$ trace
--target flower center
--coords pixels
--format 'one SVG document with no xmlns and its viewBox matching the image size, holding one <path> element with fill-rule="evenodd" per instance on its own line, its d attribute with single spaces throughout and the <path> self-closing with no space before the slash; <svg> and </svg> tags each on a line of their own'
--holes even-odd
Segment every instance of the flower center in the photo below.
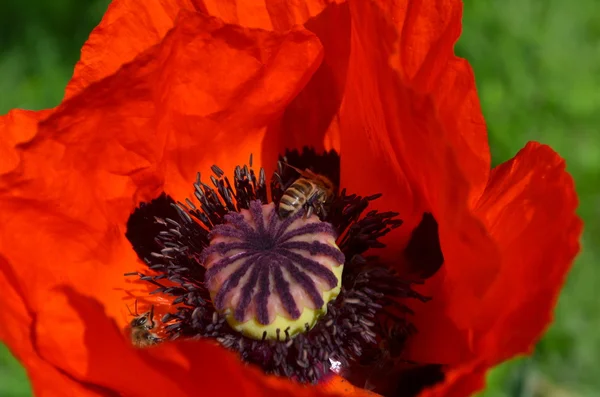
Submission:
<svg viewBox="0 0 600 397">
<path fill-rule="evenodd" d="M 364 197 L 334 189 L 330 201 L 319 197 L 279 216 L 284 196 L 297 189 L 293 186 L 301 178 L 313 179 L 322 174 L 329 180 L 339 182 L 339 172 L 330 173 L 332 156 L 320 157 L 313 152 L 303 151 L 302 157 L 292 152 L 286 153 L 294 166 L 284 167 L 280 161 L 268 188 L 264 170 L 254 171 L 251 164 L 235 167 L 231 181 L 218 166 L 212 166 L 211 185 L 202 182 L 199 173 L 193 187 L 198 206 L 188 199 L 178 203 L 165 194 L 137 208 L 128 221 L 126 235 L 141 259 L 147 263 L 150 274 L 133 272 L 124 275 L 136 275 L 158 288 L 149 293 L 170 299 L 174 309 L 156 321 L 165 336 L 161 340 L 210 338 L 225 348 L 238 352 L 242 361 L 260 366 L 266 373 L 289 377 L 298 381 L 315 383 L 334 370 L 352 377 L 366 368 L 377 373 L 385 366 L 394 365 L 408 337 L 415 332 L 408 318 L 411 312 L 405 303 L 406 299 L 429 300 L 411 289 L 413 282 L 405 280 L 375 255 L 364 256 L 366 252 L 384 246 L 378 239 L 403 224 L 395 212 L 365 211 L 380 194 Z"/>
<path fill-rule="evenodd" d="M 279 218 L 274 203 L 264 205 L 259 201 L 251 201 L 249 209 L 227 214 L 223 224 L 215 226 L 210 235 L 210 245 L 203 253 L 201 260 L 206 269 L 205 282 L 216 310 L 224 314 L 230 326 L 248 337 L 255 339 L 285 339 L 312 328 L 319 318 L 327 312 L 327 303 L 336 298 L 340 292 L 344 255 L 335 244 L 336 234 L 334 228 L 314 215 L 306 218 L 301 211 L 293 216 L 283 219 Z"/>
</svg>

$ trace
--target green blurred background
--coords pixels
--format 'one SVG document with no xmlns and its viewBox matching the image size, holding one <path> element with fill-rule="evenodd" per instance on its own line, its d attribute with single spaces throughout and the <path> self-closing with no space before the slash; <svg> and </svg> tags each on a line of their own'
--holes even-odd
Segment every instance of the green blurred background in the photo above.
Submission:
<svg viewBox="0 0 600 397">
<path fill-rule="evenodd" d="M 529 139 L 548 143 L 566 158 L 569 170 L 574 175 L 581 201 L 580 214 L 586 222 L 583 250 L 570 275 L 556 311 L 556 321 L 539 344 L 533 357 L 514 360 L 495 369 L 489 376 L 485 397 L 555 397 L 600 396 L 600 372 L 596 367 L 600 353 L 600 302 L 594 289 L 600 287 L 600 271 L 597 267 L 600 251 L 597 238 L 600 226 L 600 20 L 600 2 L 596 0 L 579 0 L 575 3 L 559 0 L 465 0 L 464 33 L 456 51 L 470 61 L 474 68 L 483 109 L 487 120 L 494 164 L 510 159 Z M 0 115 L 12 108 L 43 109 L 59 103 L 82 44 L 106 8 L 109 0 L 19 0 L 3 0 L 0 19 Z M 24 372 L 5 347 L 0 346 L 0 397 L 30 396 L 31 392 Z"/>
</svg>

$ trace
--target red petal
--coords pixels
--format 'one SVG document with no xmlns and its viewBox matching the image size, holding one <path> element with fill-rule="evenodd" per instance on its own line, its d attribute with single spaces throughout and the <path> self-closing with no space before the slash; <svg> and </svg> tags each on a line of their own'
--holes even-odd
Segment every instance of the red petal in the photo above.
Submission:
<svg viewBox="0 0 600 397">
<path fill-rule="evenodd" d="M 324 48 L 324 60 L 307 85 L 286 109 L 281 119 L 271 124 L 265 139 L 270 143 L 263 151 L 263 156 L 267 159 L 275 159 L 287 149 L 300 149 L 305 146 L 313 147 L 318 151 L 333 149 L 339 150 L 339 136 L 338 111 L 341 104 L 344 88 L 350 48 L 350 18 L 348 4 L 321 0 L 306 0 L 294 2 L 284 2 L 276 0 L 267 0 L 263 2 L 248 0 L 233 0 L 225 3 L 221 1 L 205 0 L 197 2 L 200 9 L 227 22 L 249 27 L 286 31 L 296 25 L 302 25 L 318 37 Z"/>
<path fill-rule="evenodd" d="M 190 0 L 115 0 L 110 4 L 99 25 L 93 30 L 81 51 L 81 57 L 75 68 L 73 76 L 66 89 L 65 100 L 79 93 L 90 84 L 114 73 L 123 65 L 131 61 L 141 53 L 162 40 L 167 32 L 172 28 L 179 11 L 183 9 L 193 11 L 194 7 Z"/>
<path fill-rule="evenodd" d="M 101 306 L 94 300 L 79 294 L 69 287 L 60 287 L 48 294 L 48 302 L 53 302 L 35 313 L 34 318 L 28 313 L 28 309 L 10 281 L 6 276 L 11 274 L 11 269 L 6 262 L 1 262 L 0 283 L 5 304 L 0 316 L 5 326 L 0 331 L 0 338 L 11 346 L 28 370 L 36 394 L 47 396 L 63 396 L 68 391 L 80 396 L 114 395 L 147 396 L 159 395 L 188 396 L 196 395 L 200 389 L 203 395 L 278 396 L 284 393 L 306 397 L 326 395 L 315 389 L 299 388 L 286 380 L 264 377 L 257 368 L 243 367 L 235 355 L 204 341 L 164 344 L 150 350 L 139 350 L 131 347 L 118 328 L 105 316 Z"/>
<path fill-rule="evenodd" d="M 284 394 L 309 397 L 326 396 L 336 391 L 336 395 L 369 396 L 374 394 L 355 388 L 344 381 L 336 378 L 319 388 L 300 388 L 288 381 L 263 376 L 259 369 L 241 366 L 237 356 L 207 342 L 202 341 L 164 344 L 148 350 L 140 350 L 132 348 L 114 323 L 106 317 L 100 304 L 94 300 L 78 293 L 70 287 L 59 287 L 47 293 L 47 301 L 52 303 L 41 308 L 34 314 L 25 304 L 23 292 L 18 293 L 13 284 L 15 276 L 10 265 L 5 260 L 0 260 L 0 286 L 3 292 L 3 309 L 0 314 L 3 326 L 0 330 L 0 339 L 10 346 L 27 369 L 36 395 L 51 396 L 62 396 L 70 390 L 78 396 L 118 395 L 158 395 L 189 396 L 198 394 L 198 390 L 207 395 L 264 396 L 278 396 Z"/>
<path fill-rule="evenodd" d="M 306 86 L 294 99 L 286 109 L 281 119 L 272 124 L 266 138 L 277 143 L 268 146 L 264 153 L 266 158 L 273 157 L 281 153 L 285 153 L 285 149 L 296 149 L 300 150 L 304 147 L 312 147 L 318 152 L 333 149 L 340 152 L 340 141 L 339 110 L 343 100 L 350 50 L 350 14 L 348 4 L 330 4 L 320 13 L 307 21 L 303 26 L 318 37 L 324 48 L 324 59 L 320 66 Z"/>
<path fill-rule="evenodd" d="M 474 318 L 473 328 L 482 353 L 494 364 L 520 353 L 528 352 L 551 321 L 553 308 L 566 276 L 580 248 L 579 240 L 582 229 L 582 223 L 575 213 L 578 203 L 572 178 L 565 170 L 565 161 L 549 147 L 531 142 L 511 160 L 495 168 L 477 210 L 502 253 L 502 267 L 497 279 L 484 297 L 484 306 L 478 316 Z"/>
<path fill-rule="evenodd" d="M 389 202 L 404 202 L 405 213 L 417 213 L 419 220 L 421 215 L 418 202 L 425 199 L 437 217 L 441 206 L 457 203 L 466 194 L 467 202 L 474 202 L 484 188 L 489 172 L 489 151 L 484 123 L 477 99 L 473 74 L 467 63 L 453 56 L 453 46 L 459 35 L 462 5 L 460 1 L 441 1 L 427 2 L 415 0 L 403 4 L 369 1 L 352 4 L 352 26 L 351 53 L 344 107 L 341 114 L 344 132 L 342 146 L 349 170 L 346 174 L 355 178 L 357 187 L 368 185 L 363 181 L 380 182 L 374 187 L 381 187 L 386 191 Z M 452 188 L 443 186 L 439 180 L 457 185 Z"/>
<path fill-rule="evenodd" d="M 444 382 L 433 387 L 420 392 L 419 397 L 466 397 L 471 396 L 476 392 L 482 389 L 485 385 L 485 373 L 487 368 L 484 366 L 478 366 L 474 364 L 470 364 L 449 371 L 445 374 L 446 378 Z"/>
<path fill-rule="evenodd" d="M 321 0 L 312 0 L 290 3 L 268 0 L 263 3 L 250 0 L 233 0 L 228 2 L 208 0 L 114 0 L 109 6 L 100 23 L 92 32 L 81 50 L 81 57 L 75 68 L 73 76 L 66 89 L 65 99 L 71 98 L 90 84 L 114 73 L 125 64 L 133 60 L 136 56 L 162 41 L 169 30 L 173 27 L 178 14 L 182 10 L 203 12 L 221 19 L 227 23 L 248 27 L 279 31 L 286 31 L 297 25 L 301 25 L 309 18 L 320 13 L 328 2 Z"/>
<path fill-rule="evenodd" d="M 386 1 L 378 1 L 385 12 L 395 23 L 401 37 L 397 51 L 392 55 L 391 62 L 399 73 L 404 83 L 417 93 L 431 96 L 438 120 L 444 131 L 444 137 L 455 150 L 458 164 L 462 172 L 466 175 L 470 185 L 470 203 L 474 204 L 485 188 L 489 174 L 491 162 L 485 123 L 476 90 L 474 75 L 469 62 L 454 55 L 454 45 L 460 36 L 463 3 L 455 0 L 413 0 L 403 4 Z"/>
<path fill-rule="evenodd" d="M 380 395 L 376 393 L 357 387 L 353 385 L 341 376 L 337 375 L 333 375 L 330 379 L 319 384 L 316 388 L 321 390 L 329 395 L 341 396 L 362 397 L 379 397 Z"/>
<path fill-rule="evenodd" d="M 310 18 L 320 13 L 327 6 L 332 3 L 336 3 L 341 1 L 321 0 L 309 0 L 291 1 L 287 2 L 278 0 L 267 0 L 259 2 L 252 0 L 229 0 L 225 2 L 218 0 L 193 0 L 197 8 L 228 23 L 235 24 L 246 27 L 264 29 L 278 31 L 286 31 L 297 25 L 302 25 Z"/>
<path fill-rule="evenodd" d="M 36 320 L 33 330 L 37 349 L 41 357 L 60 371 L 81 384 L 102 391 L 103 395 L 120 394 L 127 395 L 150 394 L 182 396 L 186 395 L 180 386 L 171 378 L 169 373 L 159 366 L 153 365 L 146 360 L 142 352 L 137 351 L 129 345 L 123 333 L 105 316 L 101 306 L 94 300 L 81 295 L 70 287 L 58 286 L 52 291 L 46 292 L 47 300 L 53 303 L 36 309 Z M 140 379 L 152 379 L 152 382 L 141 382 Z"/>
<path fill-rule="evenodd" d="M 0 313 L 0 321 L 2 325 L 0 329 L 0 340 L 7 344 L 16 357 L 25 367 L 35 395 L 44 396 L 64 396 L 66 389 L 81 397 L 92 396 L 97 396 L 96 391 L 87 386 L 76 381 L 50 364 L 41 357 L 36 349 L 35 337 L 32 333 L 35 318 L 25 305 L 23 291 L 16 291 L 13 281 L 14 276 L 11 272 L 6 261 L 0 257 L 0 289 L 2 293 L 2 309 Z"/>
<path fill-rule="evenodd" d="M 126 395 L 155 395 L 192 396 L 200 393 L 207 395 L 234 395 L 244 396 L 281 395 L 279 389 L 292 393 L 296 388 L 293 384 L 263 377 L 257 369 L 242 366 L 236 355 L 208 342 L 202 341 L 163 344 L 154 348 L 141 350 L 133 348 L 114 324 L 106 318 L 101 306 L 94 300 L 81 295 L 70 288 L 61 289 L 63 303 L 61 312 L 46 310 L 39 314 L 38 332 L 46 330 L 51 342 L 45 343 L 49 339 L 41 338 L 40 352 L 57 366 L 77 379 Z M 65 324 L 65 320 L 71 320 L 70 326 L 81 331 L 74 334 L 56 332 L 51 328 L 57 324 Z M 63 359 L 66 350 L 70 350 L 69 360 Z M 54 298 L 61 299 L 58 293 Z"/>
<path fill-rule="evenodd" d="M 350 12 L 348 3 L 318 0 L 295 2 L 235 0 L 227 2 L 205 0 L 197 2 L 199 8 L 228 22 L 245 26 L 279 30 L 289 29 L 295 24 L 302 24 L 318 36 L 325 48 L 325 60 L 307 86 L 288 108 L 281 123 L 271 129 L 269 138 L 280 140 L 278 150 L 306 145 L 339 149 L 339 126 L 336 111 L 341 104 L 345 85 L 352 89 L 347 95 L 351 102 L 369 100 L 363 105 L 384 106 L 397 118 L 397 104 L 404 105 L 404 99 L 395 98 L 398 84 L 418 95 L 431 95 L 432 107 L 444 129 L 442 138 L 458 153 L 457 161 L 461 171 L 468 173 L 470 185 L 469 199 L 472 204 L 483 191 L 489 173 L 490 157 L 484 121 L 479 106 L 472 71 L 467 62 L 453 56 L 453 46 L 459 34 L 462 2 L 443 0 L 429 2 L 415 0 L 406 2 L 370 1 L 358 2 L 362 10 L 355 9 L 352 15 L 358 40 L 350 44 Z M 347 141 L 354 141 L 357 153 L 349 153 L 357 169 L 366 163 L 375 162 L 376 175 L 384 172 L 379 166 L 378 159 L 383 155 L 387 158 L 392 151 L 388 146 L 370 150 L 364 129 L 373 134 L 373 139 L 386 139 L 386 130 L 369 131 L 377 125 L 355 124 L 357 141 L 352 133 Z M 357 175 L 357 185 L 372 186 L 373 174 L 363 171 Z M 381 189 L 397 189 L 396 196 L 406 197 L 405 192 L 395 184 L 386 188 L 386 183 L 381 183 Z M 346 80 L 347 64 L 354 61 L 355 76 Z M 370 21 L 377 26 L 365 28 L 360 21 Z M 398 71 L 398 76 L 390 70 L 390 59 Z M 371 114 L 383 122 L 384 116 Z M 356 122 L 356 118 L 350 117 L 349 124 Z M 363 85 L 369 87 L 362 93 Z"/>
<path fill-rule="evenodd" d="M 487 369 L 518 354 L 529 353 L 551 321 L 553 309 L 568 271 L 580 247 L 579 240 L 582 229 L 582 222 L 576 215 L 577 199 L 572 178 L 565 170 L 564 160 L 547 146 L 536 143 L 530 143 L 511 160 L 497 167 L 492 171 L 489 183 L 476 210 L 500 249 L 502 264 L 498 276 L 483 298 L 482 310 L 471 319 L 469 330 L 474 353 L 470 360 L 447 371 L 446 381 L 421 395 L 426 397 L 443 396 L 467 396 L 483 387 L 483 379 Z"/>
<path fill-rule="evenodd" d="M 37 112 L 22 110 L 13 110 L 6 115 L 0 118 L 0 176 L 8 173 L 14 170 L 19 165 L 20 159 L 16 146 L 29 141 L 34 137 L 37 132 L 37 126 L 38 122 L 48 116 L 51 112 L 51 110 Z"/>
<path fill-rule="evenodd" d="M 383 193 L 383 197 L 374 203 L 378 209 L 399 211 L 406 224 L 389 235 L 387 256 L 394 252 L 397 261 L 410 232 L 421 219 L 424 211 L 431 211 L 439 224 L 440 241 L 445 260 L 441 291 L 430 291 L 442 307 L 438 313 L 449 318 L 443 323 L 454 330 L 438 329 L 446 335 L 457 336 L 448 345 L 462 348 L 446 357 L 440 357 L 440 352 L 421 344 L 420 359 L 437 358 L 434 362 L 455 362 L 459 355 L 467 354 L 465 328 L 480 304 L 483 295 L 498 271 L 499 262 L 496 248 L 480 221 L 472 213 L 470 205 L 487 175 L 488 163 L 486 136 L 476 99 L 474 82 L 471 70 L 453 56 L 452 47 L 460 31 L 461 2 L 441 1 L 430 7 L 423 2 L 410 2 L 408 7 L 399 6 L 379 7 L 372 1 L 350 3 L 352 21 L 351 48 L 346 89 L 340 115 L 342 167 L 342 185 L 350 191 L 364 194 Z M 419 329 L 436 329 L 442 321 L 434 315 L 435 303 L 417 308 L 416 322 Z M 450 101 L 448 90 L 453 90 L 456 101 Z M 481 258 L 489 258 L 487 266 L 481 266 Z M 434 91 L 437 86 L 445 87 L 443 92 Z M 441 73 L 449 67 L 453 73 Z M 390 59 L 394 61 L 395 69 L 390 66 Z"/>
<path fill-rule="evenodd" d="M 28 310 L 38 317 L 37 331 L 43 334 L 40 350 L 46 359 L 81 381 L 96 383 L 108 382 L 119 391 L 127 381 L 136 386 L 135 371 L 111 372 L 112 380 L 98 368 L 97 378 L 90 378 L 89 365 L 98 365 L 82 340 L 81 313 L 68 306 L 68 299 L 51 289 L 63 284 L 104 304 L 108 315 L 124 326 L 127 318 L 124 298 L 133 285 L 125 280 L 122 273 L 135 270 L 140 265 L 124 234 L 125 221 L 139 201 L 150 199 L 163 189 L 181 200 L 189 195 L 196 170 L 206 172 L 214 162 L 231 172 L 233 164 L 244 163 L 252 151 L 258 156 L 266 127 L 302 88 L 318 65 L 322 54 L 318 40 L 306 31 L 296 30 L 282 34 L 237 28 L 198 14 L 181 13 L 177 25 L 159 46 L 151 48 L 115 74 L 87 87 L 78 95 L 63 103 L 49 119 L 42 123 L 34 140 L 15 151 L 21 160 L 16 169 L 0 177 L 0 251 L 10 265 L 16 288 L 26 291 Z M 198 382 L 205 376 L 195 371 L 192 380 Z M 194 360 L 207 360 L 201 349 Z M 31 124 L 13 126 L 29 131 Z M 95 317 L 83 319 L 96 327 Z M 210 350 L 211 361 L 221 359 Z M 254 159 L 260 165 L 260 155 Z M 79 341 L 75 350 L 73 340 Z"/>
</svg>

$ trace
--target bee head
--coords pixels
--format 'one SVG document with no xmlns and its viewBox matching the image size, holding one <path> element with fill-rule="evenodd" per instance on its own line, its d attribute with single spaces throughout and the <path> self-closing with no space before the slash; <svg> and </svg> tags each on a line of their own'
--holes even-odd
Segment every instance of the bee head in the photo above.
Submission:
<svg viewBox="0 0 600 397">
<path fill-rule="evenodd" d="M 131 321 L 130 325 L 133 327 L 139 327 L 143 326 L 151 330 L 154 326 L 153 318 L 154 312 L 154 306 L 151 306 L 150 311 L 147 312 L 142 315 L 135 318 Z"/>
<path fill-rule="evenodd" d="M 133 327 L 140 327 L 144 325 L 148 322 L 148 318 L 147 315 L 142 315 L 144 316 L 137 317 L 132 320 L 130 324 Z"/>
</svg>

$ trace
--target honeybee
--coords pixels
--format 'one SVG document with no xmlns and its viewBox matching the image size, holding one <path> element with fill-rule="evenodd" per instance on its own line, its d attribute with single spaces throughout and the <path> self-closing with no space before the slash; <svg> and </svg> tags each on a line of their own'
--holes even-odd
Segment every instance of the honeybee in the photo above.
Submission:
<svg viewBox="0 0 600 397">
<path fill-rule="evenodd" d="M 129 309 L 130 313 L 134 318 L 130 323 L 130 331 L 131 341 L 134 346 L 139 348 L 143 348 L 158 344 L 163 339 L 150 331 L 155 327 L 154 318 L 154 305 L 152 305 L 149 311 L 139 315 L 137 309 L 137 299 L 135 302 L 135 313 L 131 313 Z"/>
<path fill-rule="evenodd" d="M 278 209 L 278 213 L 281 218 L 286 218 L 296 213 L 306 207 L 306 212 L 305 217 L 309 218 L 314 211 L 323 216 L 327 216 L 325 206 L 334 198 L 334 185 L 327 177 L 315 173 L 307 169 L 303 171 L 286 163 L 282 163 L 299 173 L 300 177 L 293 182 L 284 192 L 280 200 Z"/>
</svg>

